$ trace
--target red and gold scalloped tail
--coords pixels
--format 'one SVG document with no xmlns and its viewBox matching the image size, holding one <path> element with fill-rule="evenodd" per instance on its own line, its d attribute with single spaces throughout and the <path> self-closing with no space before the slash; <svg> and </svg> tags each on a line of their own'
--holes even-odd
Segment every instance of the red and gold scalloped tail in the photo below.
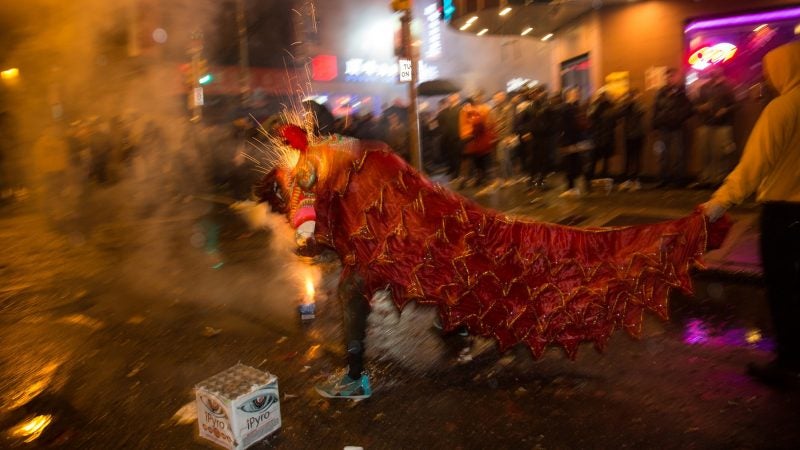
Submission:
<svg viewBox="0 0 800 450">
<path fill-rule="evenodd" d="M 389 287 L 399 308 L 412 300 L 437 306 L 446 330 L 466 325 L 472 334 L 494 337 L 502 350 L 523 342 L 538 358 L 548 346 L 559 345 L 573 359 L 581 342 L 592 342 L 602 351 L 614 329 L 622 329 L 632 336 L 640 337 L 644 311 L 668 318 L 668 296 L 672 287 L 691 293 L 690 267 L 700 262 L 706 247 L 706 221 L 700 212 L 675 220 L 651 225 L 585 229 L 514 219 L 484 208 L 425 179 L 396 156 L 386 151 L 367 151 L 346 166 L 347 170 L 332 177 L 335 181 L 318 194 L 318 236 L 337 250 L 348 270 L 357 270 L 365 279 L 370 292 Z"/>
</svg>

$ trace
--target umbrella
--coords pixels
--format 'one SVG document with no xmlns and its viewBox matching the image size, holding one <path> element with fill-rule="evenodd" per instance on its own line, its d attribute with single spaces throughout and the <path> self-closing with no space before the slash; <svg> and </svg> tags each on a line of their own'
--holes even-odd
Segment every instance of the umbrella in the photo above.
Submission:
<svg viewBox="0 0 800 450">
<path fill-rule="evenodd" d="M 315 118 L 315 134 L 326 134 L 333 133 L 335 118 L 327 107 L 312 100 L 307 100 L 302 103 L 303 107 L 314 114 Z"/>
<path fill-rule="evenodd" d="M 435 79 L 420 83 L 417 88 L 417 92 L 419 96 L 436 96 L 447 95 L 459 92 L 462 89 L 456 84 L 450 80 L 446 79 Z"/>
</svg>

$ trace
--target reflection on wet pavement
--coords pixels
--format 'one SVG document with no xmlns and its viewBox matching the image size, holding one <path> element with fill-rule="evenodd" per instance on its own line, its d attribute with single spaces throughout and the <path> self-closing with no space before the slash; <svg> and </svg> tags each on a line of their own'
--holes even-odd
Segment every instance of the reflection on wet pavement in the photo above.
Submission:
<svg viewBox="0 0 800 450">
<path fill-rule="evenodd" d="M 20 390 L 11 392 L 8 405 L 4 407 L 4 411 L 12 411 L 28 403 L 41 394 L 49 386 L 54 375 L 59 366 L 57 363 L 52 362 L 46 364 L 40 371 L 31 373 L 25 378 L 29 384 Z"/>
<path fill-rule="evenodd" d="M 27 419 L 10 429 L 9 433 L 12 438 L 17 438 L 21 439 L 26 443 L 30 443 L 38 439 L 45 429 L 52 422 L 52 415 L 37 415 L 37 416 Z"/>
<path fill-rule="evenodd" d="M 697 318 L 686 321 L 683 340 L 686 344 L 695 345 L 705 345 L 715 347 L 728 346 L 750 348 L 766 351 L 771 351 L 775 348 L 772 338 L 764 337 L 760 329 L 729 328 L 722 324 L 717 324 Z"/>
<path fill-rule="evenodd" d="M 103 327 L 103 323 L 102 322 L 82 314 L 74 314 L 59 318 L 56 322 L 58 323 L 62 323 L 78 325 L 85 327 L 92 330 L 97 330 Z"/>
</svg>

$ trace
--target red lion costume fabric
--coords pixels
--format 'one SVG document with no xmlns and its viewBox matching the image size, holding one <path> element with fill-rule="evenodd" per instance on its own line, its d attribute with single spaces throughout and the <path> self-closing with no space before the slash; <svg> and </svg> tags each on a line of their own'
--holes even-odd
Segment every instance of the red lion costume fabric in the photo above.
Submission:
<svg viewBox="0 0 800 450">
<path fill-rule="evenodd" d="M 701 257 L 708 247 L 709 225 L 699 210 L 684 218 L 651 225 L 584 229 L 513 218 L 482 207 L 425 178 L 381 144 L 353 143 L 346 152 L 324 145 L 308 148 L 319 160 L 319 179 L 313 188 L 316 213 L 315 241 L 333 249 L 339 256 L 346 271 L 355 271 L 364 278 L 369 295 L 387 287 L 400 310 L 411 300 L 437 306 L 446 331 L 464 324 L 472 334 L 495 337 L 501 351 L 522 342 L 539 358 L 549 345 L 559 345 L 574 359 L 580 342 L 589 341 L 602 351 L 614 329 L 621 328 L 638 338 L 646 309 L 666 319 L 668 294 L 672 287 L 691 294 L 690 266 L 703 263 Z M 714 232 L 716 241 L 721 241 L 730 223 L 722 220 Z"/>
</svg>

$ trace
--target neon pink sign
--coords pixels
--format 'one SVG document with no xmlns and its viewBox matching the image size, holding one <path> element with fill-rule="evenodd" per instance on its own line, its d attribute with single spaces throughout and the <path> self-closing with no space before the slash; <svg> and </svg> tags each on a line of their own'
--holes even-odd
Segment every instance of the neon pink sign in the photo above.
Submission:
<svg viewBox="0 0 800 450">
<path fill-rule="evenodd" d="M 733 58 L 737 50 L 736 46 L 730 43 L 719 43 L 714 45 L 704 47 L 696 51 L 689 57 L 688 62 L 695 70 L 703 70 L 713 65 L 723 63 Z"/>
</svg>

